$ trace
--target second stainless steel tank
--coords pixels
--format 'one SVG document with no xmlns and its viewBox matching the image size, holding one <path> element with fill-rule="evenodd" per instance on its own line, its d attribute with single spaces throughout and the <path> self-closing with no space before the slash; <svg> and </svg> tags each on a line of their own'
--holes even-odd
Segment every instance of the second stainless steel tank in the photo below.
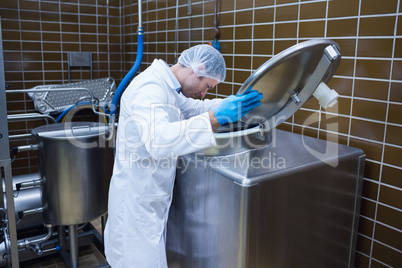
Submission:
<svg viewBox="0 0 402 268">
<path fill-rule="evenodd" d="M 46 223 L 61 225 L 81 224 L 92 220 L 107 212 L 107 194 L 113 166 L 113 152 L 104 137 L 108 128 L 103 124 L 82 122 L 74 122 L 44 126 L 34 129 L 33 133 L 39 145 L 39 167 L 42 181 L 42 198 L 44 206 L 44 219 Z"/>
</svg>

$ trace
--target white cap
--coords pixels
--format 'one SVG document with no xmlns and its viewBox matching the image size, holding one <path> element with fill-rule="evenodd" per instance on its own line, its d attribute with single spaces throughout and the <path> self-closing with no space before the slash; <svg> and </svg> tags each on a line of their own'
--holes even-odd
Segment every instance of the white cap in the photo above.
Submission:
<svg viewBox="0 0 402 268">
<path fill-rule="evenodd" d="M 217 80 L 218 82 L 222 82 L 225 80 L 226 72 L 226 67 L 224 59 L 220 52 L 211 46 L 209 45 L 197 45 L 183 51 L 178 59 L 178 63 L 179 63 L 186 67 L 191 68 L 194 72 L 196 76 L 203 77 L 208 77 Z"/>
</svg>

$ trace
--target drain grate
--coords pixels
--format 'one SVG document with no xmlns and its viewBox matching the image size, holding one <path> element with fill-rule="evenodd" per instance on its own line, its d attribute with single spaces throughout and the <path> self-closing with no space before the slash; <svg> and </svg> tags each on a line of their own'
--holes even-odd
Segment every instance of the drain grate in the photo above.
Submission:
<svg viewBox="0 0 402 268">
<path fill-rule="evenodd" d="M 30 93 L 28 94 L 34 102 L 36 110 L 42 113 L 59 113 L 63 111 L 67 108 L 75 104 L 79 100 L 86 97 L 90 98 L 88 92 L 82 91 L 71 90 L 69 91 L 49 91 Z M 116 87 L 114 79 L 110 77 L 108 78 L 97 79 L 58 85 L 43 85 L 32 88 L 34 90 L 58 89 L 79 88 L 85 88 L 91 91 L 95 98 L 99 100 L 100 103 L 104 103 L 109 102 L 112 94 Z"/>
</svg>

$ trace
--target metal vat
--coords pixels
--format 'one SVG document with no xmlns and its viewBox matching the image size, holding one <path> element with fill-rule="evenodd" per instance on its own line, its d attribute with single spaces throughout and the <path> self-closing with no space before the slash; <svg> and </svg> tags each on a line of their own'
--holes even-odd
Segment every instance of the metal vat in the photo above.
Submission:
<svg viewBox="0 0 402 268">
<path fill-rule="evenodd" d="M 232 155 L 211 157 L 200 153 L 188 155 L 179 158 L 176 179 L 168 222 L 167 237 L 167 253 L 169 267 L 245 267 L 353 267 L 354 261 L 364 161 L 364 153 L 358 149 L 284 131 L 274 130 L 272 142 L 266 147 Z M 311 150 L 321 154 L 319 160 Z"/>
<path fill-rule="evenodd" d="M 248 78 L 237 94 L 242 94 L 252 89 L 263 93 L 262 105 L 244 116 L 239 127 L 222 126 L 215 135 L 218 145 L 199 153 L 179 157 L 167 230 L 167 253 L 169 267 L 235 267 L 239 268 L 254 267 L 353 267 L 365 154 L 361 150 L 330 142 L 274 129 L 295 113 L 323 85 L 333 76 L 340 62 L 339 46 L 331 40 L 311 40 L 296 45 L 280 53 L 265 63 Z M 328 105 L 333 103 L 334 95 Z"/>
<path fill-rule="evenodd" d="M 113 151 L 104 137 L 107 132 L 107 126 L 103 124 L 88 122 L 67 123 L 48 125 L 34 129 L 32 133 L 35 137 L 39 146 L 38 156 L 40 173 L 42 181 L 42 201 L 44 205 L 44 221 L 49 224 L 62 225 L 73 225 L 88 222 L 102 215 L 107 212 L 107 200 L 109 184 L 112 172 Z"/>
</svg>

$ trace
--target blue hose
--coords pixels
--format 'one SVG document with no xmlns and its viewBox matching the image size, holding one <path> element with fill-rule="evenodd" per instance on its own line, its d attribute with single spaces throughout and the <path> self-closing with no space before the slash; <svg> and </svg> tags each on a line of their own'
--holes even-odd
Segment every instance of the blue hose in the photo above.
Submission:
<svg viewBox="0 0 402 268">
<path fill-rule="evenodd" d="M 77 106 L 75 105 L 73 105 L 63 111 L 57 118 L 56 121 L 57 123 L 61 122 L 65 115 L 71 110 L 75 107 Z M 88 104 L 91 104 L 91 102 L 83 102 L 76 105 L 78 106 L 76 107 Z"/>
<path fill-rule="evenodd" d="M 137 53 L 135 62 L 133 66 L 130 70 L 125 76 L 117 88 L 111 103 L 110 112 L 111 115 L 115 115 L 117 110 L 117 106 L 120 100 L 122 94 L 134 76 L 138 70 L 140 66 L 142 60 L 143 54 L 143 31 L 142 27 L 138 27 L 137 40 Z M 63 111 L 57 118 L 55 121 L 60 122 L 63 118 L 69 111 L 75 107 L 75 105 L 72 105 L 72 106 Z M 90 104 L 89 102 L 85 102 L 78 105 L 79 106 L 83 104 Z"/>
<path fill-rule="evenodd" d="M 142 60 L 143 52 L 143 32 L 142 27 L 140 28 L 139 26 L 137 36 L 137 53 L 135 62 L 132 68 L 131 69 L 125 76 L 117 88 L 111 103 L 110 112 L 111 115 L 115 115 L 117 110 L 117 106 L 119 103 L 121 96 L 128 85 L 136 73 L 140 66 Z"/>
</svg>

